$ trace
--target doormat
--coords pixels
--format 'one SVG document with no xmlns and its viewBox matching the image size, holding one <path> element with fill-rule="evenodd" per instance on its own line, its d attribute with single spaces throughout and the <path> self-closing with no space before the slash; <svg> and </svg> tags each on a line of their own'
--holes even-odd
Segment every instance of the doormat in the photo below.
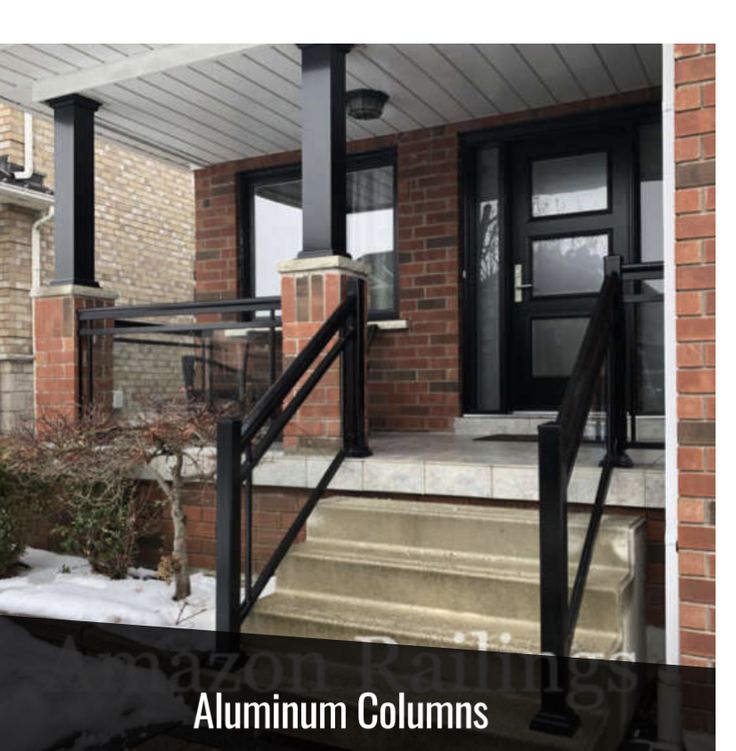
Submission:
<svg viewBox="0 0 736 751">
<path fill-rule="evenodd" d="M 539 436 L 531 434 L 492 434 L 492 435 L 477 437 L 472 440 L 477 441 L 500 442 L 517 443 L 536 443 Z M 603 439 L 583 438 L 581 443 L 586 444 L 599 444 L 603 443 Z"/>
</svg>

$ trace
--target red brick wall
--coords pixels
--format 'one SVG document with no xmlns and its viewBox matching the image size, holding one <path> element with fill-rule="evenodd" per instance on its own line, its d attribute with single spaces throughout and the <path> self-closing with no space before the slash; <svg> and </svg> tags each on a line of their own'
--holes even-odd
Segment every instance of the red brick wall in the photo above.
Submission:
<svg viewBox="0 0 736 751">
<path fill-rule="evenodd" d="M 34 338 L 35 362 L 35 397 L 36 419 L 40 421 L 57 419 L 75 420 L 81 405 L 86 405 L 86 389 L 89 384 L 88 379 L 80 379 L 80 363 L 86 376 L 90 341 L 81 342 L 78 332 L 77 311 L 86 308 L 111 306 L 111 300 L 95 298 L 93 290 L 90 296 L 68 294 L 35 298 L 35 322 Z M 112 340 L 108 337 L 102 337 L 94 346 L 93 367 L 93 385 L 96 403 L 102 406 L 110 404 L 112 377 Z M 98 321 L 95 326 L 105 325 L 110 322 Z"/>
<path fill-rule="evenodd" d="M 394 136 L 350 142 L 347 149 L 352 153 L 395 146 L 397 150 L 398 195 L 399 317 L 408 320 L 409 330 L 380 332 L 373 342 L 369 357 L 369 417 L 372 428 L 402 430 L 448 430 L 461 410 L 459 296 L 460 292 L 459 205 L 459 134 L 467 131 L 658 100 L 659 89 L 631 93 L 402 133 Z M 196 250 L 195 269 L 196 291 L 198 299 L 227 299 L 237 295 L 238 273 L 235 175 L 240 172 L 298 163 L 300 156 L 298 151 L 218 164 L 195 172 Z"/>
<path fill-rule="evenodd" d="M 355 275 L 346 269 L 323 268 L 285 274 L 282 278 L 281 291 L 283 322 L 283 332 L 282 343 L 285 367 L 306 347 L 322 325 L 346 298 Z M 342 427 L 341 380 L 340 363 L 336 360 L 322 376 L 305 402 L 283 429 L 284 448 L 328 449 L 334 452 L 342 446 Z M 293 389 L 294 397 L 320 363 L 321 357 L 307 371 Z M 366 332 L 364 327 L 359 334 L 365 338 Z M 331 345 L 324 349 L 324 355 L 329 351 Z"/>
<path fill-rule="evenodd" d="M 683 663 L 699 665 L 714 664 L 715 652 L 715 52 L 714 45 L 689 44 L 675 46 L 675 98 L 677 349 L 679 516 L 681 650 Z"/>
</svg>

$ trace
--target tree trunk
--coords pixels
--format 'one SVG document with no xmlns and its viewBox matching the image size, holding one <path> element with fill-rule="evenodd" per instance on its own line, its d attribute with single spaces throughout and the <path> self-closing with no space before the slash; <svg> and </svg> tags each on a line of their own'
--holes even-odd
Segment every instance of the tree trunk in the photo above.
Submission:
<svg viewBox="0 0 736 751">
<path fill-rule="evenodd" d="M 178 601 L 187 598 L 191 593 L 191 587 L 187 545 L 186 517 L 182 507 L 182 497 L 183 481 L 182 476 L 184 455 L 178 452 L 175 459 L 175 465 L 172 471 L 172 476 L 170 502 L 170 509 L 174 532 L 172 554 L 172 559 L 175 587 L 174 600 Z"/>
</svg>

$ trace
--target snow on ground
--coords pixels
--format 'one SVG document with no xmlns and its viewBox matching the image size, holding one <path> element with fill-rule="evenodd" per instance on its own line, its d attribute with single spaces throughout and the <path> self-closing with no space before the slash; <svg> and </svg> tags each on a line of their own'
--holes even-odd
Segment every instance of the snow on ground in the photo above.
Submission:
<svg viewBox="0 0 736 751">
<path fill-rule="evenodd" d="M 117 581 L 92 572 L 89 563 L 84 559 L 28 547 L 22 559 L 23 564 L 29 567 L 17 576 L 0 580 L 0 613 L 94 622 L 191 628 L 210 630 L 214 629 L 215 578 L 198 572 L 191 576 L 192 593 L 186 601 L 176 602 L 172 600 L 174 586 L 154 578 L 155 572 L 145 569 L 131 569 L 129 578 Z"/>
</svg>

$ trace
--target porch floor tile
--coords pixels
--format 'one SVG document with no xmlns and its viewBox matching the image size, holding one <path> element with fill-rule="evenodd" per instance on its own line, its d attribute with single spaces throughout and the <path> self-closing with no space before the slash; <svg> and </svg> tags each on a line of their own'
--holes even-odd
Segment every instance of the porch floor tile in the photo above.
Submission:
<svg viewBox="0 0 736 751">
<path fill-rule="evenodd" d="M 370 436 L 371 458 L 346 460 L 328 488 L 332 490 L 532 501 L 538 500 L 537 443 L 475 441 L 472 436 L 449 433 L 378 433 Z M 662 508 L 664 504 L 664 450 L 637 448 L 629 451 L 635 467 L 614 471 L 608 498 L 609 505 L 639 508 Z M 266 455 L 256 470 L 255 483 L 262 486 L 313 488 L 330 460 L 323 455 L 287 453 L 275 448 Z M 598 463 L 603 454 L 602 446 L 583 444 L 580 449 L 569 491 L 570 502 L 588 504 L 593 502 L 600 471 Z"/>
</svg>

